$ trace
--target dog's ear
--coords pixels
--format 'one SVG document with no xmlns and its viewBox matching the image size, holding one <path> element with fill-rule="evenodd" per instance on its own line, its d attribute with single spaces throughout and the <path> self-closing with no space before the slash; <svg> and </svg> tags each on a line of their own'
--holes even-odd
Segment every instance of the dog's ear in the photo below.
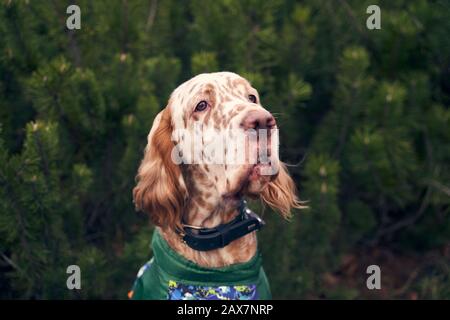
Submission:
<svg viewBox="0 0 450 320">
<path fill-rule="evenodd" d="M 184 187 L 184 183 L 179 183 L 182 179 L 180 170 L 177 164 L 172 161 L 171 156 L 174 145 L 171 139 L 173 128 L 171 120 L 171 115 L 169 107 L 167 107 L 156 116 L 151 130 L 148 136 L 148 143 L 144 152 L 144 157 L 140 165 L 136 178 L 137 184 L 133 190 L 133 197 L 136 209 L 149 214 L 151 220 L 155 225 L 165 229 L 176 229 L 181 228 L 181 223 L 186 191 Z"/>
<path fill-rule="evenodd" d="M 298 199 L 296 187 L 294 182 L 290 176 L 284 164 L 280 162 L 278 174 L 276 178 L 267 185 L 264 189 L 261 194 L 261 199 L 266 203 L 272 208 L 280 212 L 283 217 L 288 218 L 291 216 L 291 209 L 295 208 L 298 209 L 306 208 L 300 200 Z"/>
</svg>

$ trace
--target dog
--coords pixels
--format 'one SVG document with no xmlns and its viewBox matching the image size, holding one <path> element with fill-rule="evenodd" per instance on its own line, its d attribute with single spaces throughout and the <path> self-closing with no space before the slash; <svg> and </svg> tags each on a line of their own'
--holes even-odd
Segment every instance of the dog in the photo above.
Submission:
<svg viewBox="0 0 450 320">
<path fill-rule="evenodd" d="M 153 236 L 153 258 L 140 269 L 129 297 L 133 299 L 270 299 L 271 295 L 257 246 L 256 230 L 265 223 L 247 207 L 244 197 L 258 198 L 285 217 L 289 217 L 291 209 L 303 207 L 297 195 L 296 187 L 285 166 L 278 158 L 278 129 L 276 119 L 262 106 L 258 92 L 246 79 L 232 72 L 200 73 L 173 90 L 167 105 L 155 118 L 148 137 L 143 159 L 139 167 L 133 192 L 133 199 L 136 209 L 147 213 L 156 227 Z M 206 150 L 221 144 L 223 150 L 222 161 L 212 161 Z M 264 150 L 266 154 L 266 163 L 259 159 Z M 265 138 L 256 137 L 261 130 L 267 134 Z M 233 146 L 233 142 L 241 138 L 243 143 Z M 200 156 L 200 161 L 194 161 L 196 154 Z M 220 144 L 225 138 L 227 142 Z"/>
</svg>

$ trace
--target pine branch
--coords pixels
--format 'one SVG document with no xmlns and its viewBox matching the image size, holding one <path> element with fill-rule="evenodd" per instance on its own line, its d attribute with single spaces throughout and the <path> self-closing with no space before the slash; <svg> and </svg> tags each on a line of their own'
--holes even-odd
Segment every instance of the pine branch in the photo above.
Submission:
<svg viewBox="0 0 450 320">
<path fill-rule="evenodd" d="M 450 196 L 450 188 L 436 180 L 430 179 L 426 181 L 437 190 L 443 193 L 448 196 Z"/>
<path fill-rule="evenodd" d="M 385 198 L 382 192 L 383 188 L 380 177 L 376 174 L 376 171 L 371 157 L 368 156 L 368 152 L 364 152 L 364 157 L 369 166 L 370 170 L 369 171 L 375 184 L 380 192 L 379 191 L 378 197 L 379 205 L 381 209 L 380 214 L 380 218 L 381 226 L 389 221 L 389 218 L 387 214 L 387 209 L 385 203 Z"/>
<path fill-rule="evenodd" d="M 34 261 L 29 245 L 27 237 L 30 236 L 25 223 L 22 213 L 25 210 L 20 204 L 17 200 L 17 198 L 13 189 L 9 183 L 5 176 L 1 175 L 0 178 L 4 185 L 7 193 L 8 199 L 10 199 L 10 204 L 16 215 L 17 222 L 20 228 L 19 236 L 21 245 L 21 249 L 24 251 L 28 261 L 33 265 Z"/>
<path fill-rule="evenodd" d="M 37 150 L 39 155 L 40 161 L 42 165 L 42 169 L 46 178 L 47 186 L 49 185 L 49 179 L 50 175 L 49 162 L 47 158 L 47 156 L 43 149 L 42 141 L 40 137 L 39 131 L 37 131 L 33 134 L 33 138 L 36 146 L 37 146 Z"/>
<path fill-rule="evenodd" d="M 397 222 L 379 230 L 378 231 L 375 236 L 370 242 L 371 246 L 375 244 L 383 237 L 389 235 L 413 224 L 424 214 L 429 205 L 430 196 L 431 194 L 430 187 L 428 187 L 425 193 L 425 195 L 419 208 L 414 215 L 410 216 L 398 221 Z"/>
<path fill-rule="evenodd" d="M 340 112 L 341 117 L 344 117 L 343 121 L 340 122 L 341 123 L 343 122 L 343 124 L 340 131 L 337 148 L 335 150 L 335 155 L 339 160 L 346 142 L 350 125 L 350 120 L 353 115 L 353 113 L 355 106 L 354 99 L 355 101 L 355 91 L 352 85 L 351 92 L 351 97 L 350 99 L 351 103 L 349 104 L 349 108 L 350 109 L 345 112 L 344 113 L 342 109 Z"/>
<path fill-rule="evenodd" d="M 122 0 L 122 19 L 123 25 L 122 36 L 121 49 L 122 53 L 124 53 L 128 52 L 128 31 L 129 27 L 128 25 L 129 15 L 128 4 L 128 0 Z"/>
<path fill-rule="evenodd" d="M 370 40 L 366 32 L 363 31 L 365 30 L 361 28 L 361 24 L 356 17 L 351 7 L 347 1 L 345 0 L 339 0 L 339 1 L 345 10 L 347 14 L 350 18 L 354 27 L 355 31 L 356 29 L 358 33 L 363 38 L 365 42 L 369 44 Z"/>
<path fill-rule="evenodd" d="M 157 0 L 150 0 L 150 4 L 149 11 L 145 28 L 145 31 L 148 32 L 152 27 L 153 26 L 156 15 L 157 10 L 158 2 Z"/>
<path fill-rule="evenodd" d="M 24 274 L 23 270 L 13 261 L 9 258 L 2 252 L 0 252 L 0 255 L 4 260 L 7 263 L 16 270 L 23 274 Z"/>
<path fill-rule="evenodd" d="M 20 51 L 24 53 L 26 61 L 29 67 L 32 59 L 31 53 L 30 52 L 23 37 L 23 33 L 18 23 L 17 19 L 8 19 L 8 21 L 12 24 L 13 32 L 16 36 L 16 40 L 17 40 L 19 45 Z"/>
</svg>

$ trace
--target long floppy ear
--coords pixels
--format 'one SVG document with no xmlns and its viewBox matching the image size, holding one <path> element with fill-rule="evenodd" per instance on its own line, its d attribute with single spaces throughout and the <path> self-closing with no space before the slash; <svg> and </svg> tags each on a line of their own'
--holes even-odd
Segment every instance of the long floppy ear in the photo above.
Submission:
<svg viewBox="0 0 450 320">
<path fill-rule="evenodd" d="M 291 209 L 294 208 L 299 209 L 306 208 L 300 200 L 298 200 L 296 187 L 294 182 L 287 171 L 286 166 L 280 162 L 279 172 L 276 178 L 267 185 L 264 189 L 261 194 L 261 199 L 266 203 L 272 208 L 280 212 L 283 217 L 288 218 L 291 216 Z"/>
<path fill-rule="evenodd" d="M 184 182 L 180 181 L 181 173 L 179 167 L 172 161 L 171 157 L 172 149 L 174 145 L 171 139 L 172 131 L 171 115 L 168 107 L 167 107 L 156 116 L 151 130 L 148 136 L 148 143 L 144 152 L 144 157 L 140 165 L 136 178 L 137 184 L 133 190 L 133 199 L 137 210 L 141 210 L 149 215 L 151 220 L 155 225 L 165 229 L 176 229 L 181 228 L 181 222 L 185 196 Z"/>
</svg>

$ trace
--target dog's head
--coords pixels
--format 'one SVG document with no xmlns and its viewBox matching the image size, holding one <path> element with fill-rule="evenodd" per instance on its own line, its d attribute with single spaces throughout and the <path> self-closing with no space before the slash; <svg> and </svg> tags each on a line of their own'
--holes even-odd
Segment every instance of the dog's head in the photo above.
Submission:
<svg viewBox="0 0 450 320">
<path fill-rule="evenodd" d="M 229 72 L 219 72 L 199 75 L 187 81 L 174 90 L 167 105 L 157 116 L 150 131 L 144 157 L 137 174 L 137 185 L 133 191 L 134 201 L 137 208 L 148 213 L 155 224 L 163 228 L 175 228 L 181 225 L 182 218 L 205 225 L 215 225 L 214 212 L 228 211 L 237 205 L 240 198 L 244 196 L 259 197 L 284 216 L 288 216 L 291 209 L 301 207 L 295 192 L 295 185 L 278 157 L 278 131 L 276 120 L 261 104 L 257 90 L 250 85 L 248 81 L 236 74 Z M 190 217 L 183 216 L 189 210 Z"/>
</svg>

